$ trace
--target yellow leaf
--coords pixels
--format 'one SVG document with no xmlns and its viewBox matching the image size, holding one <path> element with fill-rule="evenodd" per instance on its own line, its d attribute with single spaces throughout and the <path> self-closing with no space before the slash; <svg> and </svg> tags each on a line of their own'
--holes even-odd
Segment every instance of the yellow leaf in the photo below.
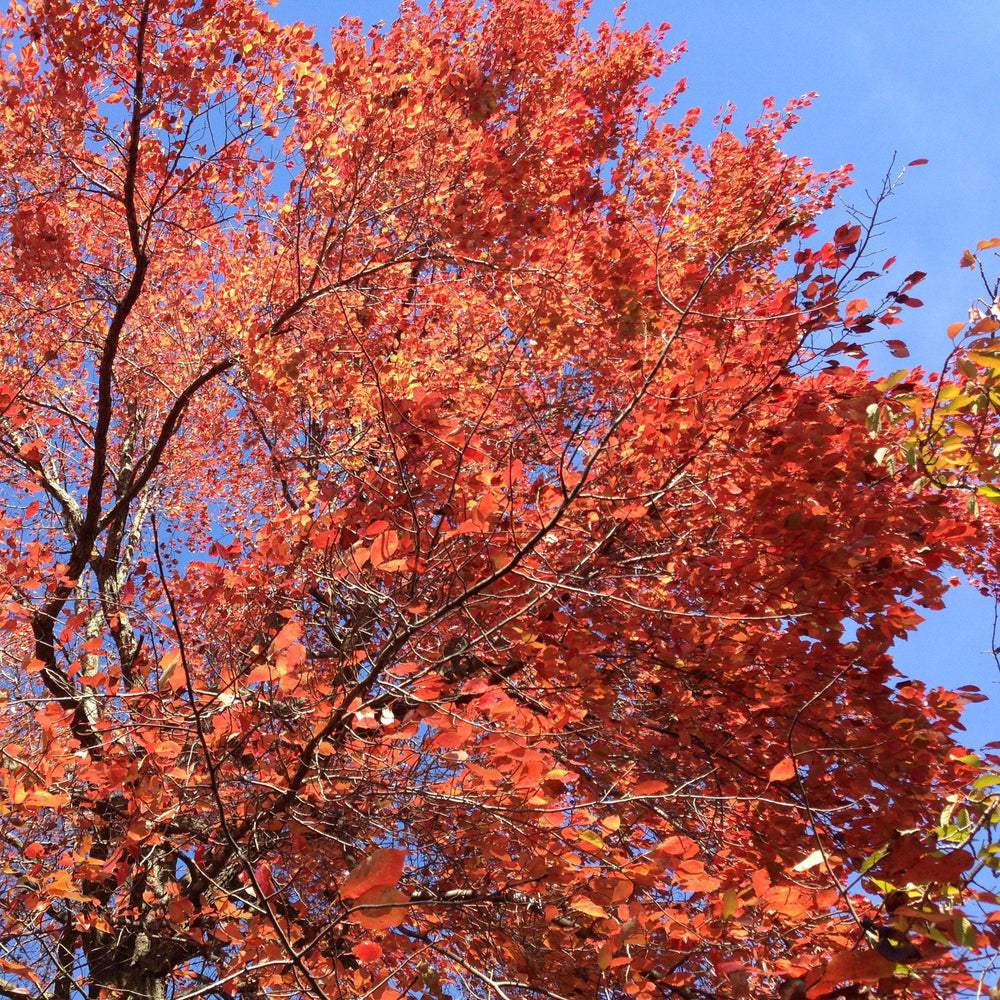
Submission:
<svg viewBox="0 0 1000 1000">
<path fill-rule="evenodd" d="M 972 361 L 981 366 L 993 370 L 1000 369 L 1000 353 L 993 351 L 969 351 L 968 356 Z"/>
<path fill-rule="evenodd" d="M 604 840 L 595 832 L 587 830 L 585 830 L 579 833 L 579 839 L 597 849 L 602 849 L 605 845 Z"/>
<path fill-rule="evenodd" d="M 895 371 L 886 378 L 878 382 L 876 386 L 880 391 L 885 392 L 899 384 L 904 378 L 910 374 L 910 370 L 905 368 Z"/>
</svg>

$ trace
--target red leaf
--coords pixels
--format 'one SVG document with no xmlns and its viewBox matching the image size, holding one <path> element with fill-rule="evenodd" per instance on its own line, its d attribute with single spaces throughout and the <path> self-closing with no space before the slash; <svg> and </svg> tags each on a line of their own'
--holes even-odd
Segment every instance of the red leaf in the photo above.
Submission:
<svg viewBox="0 0 1000 1000">
<path fill-rule="evenodd" d="M 274 894 L 274 888 L 269 866 L 264 861 L 255 868 L 254 875 L 257 885 L 264 896 L 268 897 Z"/>
<path fill-rule="evenodd" d="M 835 240 L 838 245 L 845 246 L 849 246 L 855 244 L 861 236 L 861 225 L 856 225 L 844 224 L 837 229 L 835 233 Z"/>
<path fill-rule="evenodd" d="M 959 879 L 972 865 L 975 859 L 970 852 L 963 850 L 957 850 L 938 857 L 931 856 L 923 858 L 905 871 L 909 881 L 921 884 L 933 882 L 945 884 L 950 884 Z"/>
<path fill-rule="evenodd" d="M 20 447 L 19 452 L 20 456 L 28 463 L 39 463 L 44 453 L 44 442 L 40 439 L 36 439 Z"/>
</svg>

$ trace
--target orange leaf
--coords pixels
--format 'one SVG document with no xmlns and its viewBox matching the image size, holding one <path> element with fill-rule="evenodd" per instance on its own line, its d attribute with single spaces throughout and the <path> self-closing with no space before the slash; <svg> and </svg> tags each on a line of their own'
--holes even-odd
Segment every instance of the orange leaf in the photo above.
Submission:
<svg viewBox="0 0 1000 1000">
<path fill-rule="evenodd" d="M 253 668 L 246 678 L 246 683 L 250 684 L 257 683 L 264 681 L 268 681 L 272 679 L 272 667 L 268 664 L 262 664 Z"/>
<path fill-rule="evenodd" d="M 624 901 L 630 897 L 634 890 L 634 885 L 632 881 L 626 878 L 612 878 L 613 886 L 611 897 L 612 902 L 619 903 Z"/>
<path fill-rule="evenodd" d="M 655 848 L 656 853 L 661 854 L 678 855 L 684 858 L 694 857 L 698 852 L 698 846 L 694 841 L 687 837 L 675 835 L 671 835 L 662 840 Z"/>
<path fill-rule="evenodd" d="M 395 531 L 388 529 L 377 536 L 370 549 L 370 560 L 373 567 L 378 568 L 387 562 L 397 549 L 398 545 L 398 537 Z"/>
<path fill-rule="evenodd" d="M 773 767 L 769 773 L 769 782 L 775 782 L 786 781 L 795 777 L 797 772 L 793 759 L 790 757 L 786 757 Z"/>
<path fill-rule="evenodd" d="M 35 790 L 27 793 L 24 800 L 24 805 L 29 808 L 49 808 L 58 807 L 69 803 L 69 796 L 63 794 L 56 794 L 43 790 Z"/>
<path fill-rule="evenodd" d="M 369 890 L 356 900 L 356 906 L 364 908 L 352 911 L 351 919 L 362 927 L 369 929 L 379 929 L 397 926 L 406 917 L 406 907 L 402 905 L 408 902 L 409 898 L 406 894 L 391 886 L 379 886 Z"/>
<path fill-rule="evenodd" d="M 395 885 L 401 876 L 405 859 L 405 852 L 397 849 L 377 849 L 351 871 L 341 886 L 340 895 L 342 899 L 356 899 L 374 888 Z"/>
<path fill-rule="evenodd" d="M 842 982 L 876 982 L 881 979 L 893 975 L 895 968 L 894 963 L 884 958 L 872 949 L 836 953 L 828 964 L 821 979 L 810 989 L 809 994 L 814 996 L 827 991 L 819 989 L 821 985 Z"/>
<path fill-rule="evenodd" d="M 300 622 L 294 621 L 286 623 L 275 636 L 269 645 L 268 650 L 268 655 L 273 655 L 287 648 L 301 636 L 303 630 Z"/>
</svg>

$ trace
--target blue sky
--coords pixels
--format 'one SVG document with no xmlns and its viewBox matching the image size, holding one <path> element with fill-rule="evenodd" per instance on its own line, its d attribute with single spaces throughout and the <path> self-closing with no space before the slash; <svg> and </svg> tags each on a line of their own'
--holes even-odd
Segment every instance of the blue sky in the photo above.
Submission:
<svg viewBox="0 0 1000 1000">
<path fill-rule="evenodd" d="M 689 51 L 660 84 L 665 89 L 684 76 L 689 86 L 678 108 L 702 107 L 707 139 L 714 114 L 730 100 L 738 107 L 735 123 L 754 120 L 764 99 L 773 96 L 779 104 L 814 90 L 819 96 L 785 144 L 789 152 L 808 156 L 822 169 L 854 163 L 856 184 L 845 197 L 859 206 L 866 203 L 865 190 L 878 190 L 895 154 L 898 166 L 925 156 L 929 164 L 909 170 L 888 209 L 894 221 L 885 227 L 884 247 L 899 260 L 894 272 L 901 277 L 918 268 L 929 275 L 917 292 L 925 307 L 908 313 L 901 335 L 911 349 L 910 363 L 938 367 L 947 352 L 946 326 L 963 319 L 980 288 L 970 272 L 957 267 L 963 250 L 1000 234 L 1000 88 L 997 71 L 1000 48 L 1000 6 L 991 0 L 955 0 L 947 5 L 926 0 L 843 0 L 834 4 L 808 0 L 639 0 L 630 4 L 626 24 L 670 22 L 672 44 L 685 40 Z M 896 653 L 898 667 L 935 685 L 977 684 L 1000 704 L 1000 675 L 990 653 L 994 605 L 967 586 L 952 593 L 947 610 L 933 616 Z M 344 13 L 358 15 L 368 22 L 394 19 L 396 4 L 382 0 L 351 5 L 347 1 L 281 0 L 275 12 L 279 20 L 317 25 L 321 42 Z M 1000 738 L 1000 716 L 995 705 L 983 704 L 969 709 L 967 740 L 972 746 Z M 594 5 L 595 19 L 610 17 L 614 2 Z"/>
</svg>

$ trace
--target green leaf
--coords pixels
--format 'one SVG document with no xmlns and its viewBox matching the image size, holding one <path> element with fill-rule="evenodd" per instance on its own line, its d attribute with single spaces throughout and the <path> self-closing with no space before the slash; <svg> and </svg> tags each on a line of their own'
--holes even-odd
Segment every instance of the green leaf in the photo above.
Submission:
<svg viewBox="0 0 1000 1000">
<path fill-rule="evenodd" d="M 921 932 L 923 936 L 946 946 L 950 946 L 952 943 L 944 933 L 936 927 L 931 924 L 921 928 Z"/>
<path fill-rule="evenodd" d="M 897 886 L 893 883 L 885 880 L 874 878 L 870 878 L 870 881 L 875 890 L 883 896 L 887 896 L 892 892 L 896 890 Z"/>
<path fill-rule="evenodd" d="M 888 852 L 888 848 L 882 848 L 872 854 L 861 863 L 860 872 L 864 874 L 882 859 L 885 857 Z"/>
<path fill-rule="evenodd" d="M 955 916 L 954 929 L 954 936 L 957 943 L 964 947 L 970 948 L 975 946 L 978 936 L 976 929 L 964 915 L 960 914 Z"/>
</svg>

